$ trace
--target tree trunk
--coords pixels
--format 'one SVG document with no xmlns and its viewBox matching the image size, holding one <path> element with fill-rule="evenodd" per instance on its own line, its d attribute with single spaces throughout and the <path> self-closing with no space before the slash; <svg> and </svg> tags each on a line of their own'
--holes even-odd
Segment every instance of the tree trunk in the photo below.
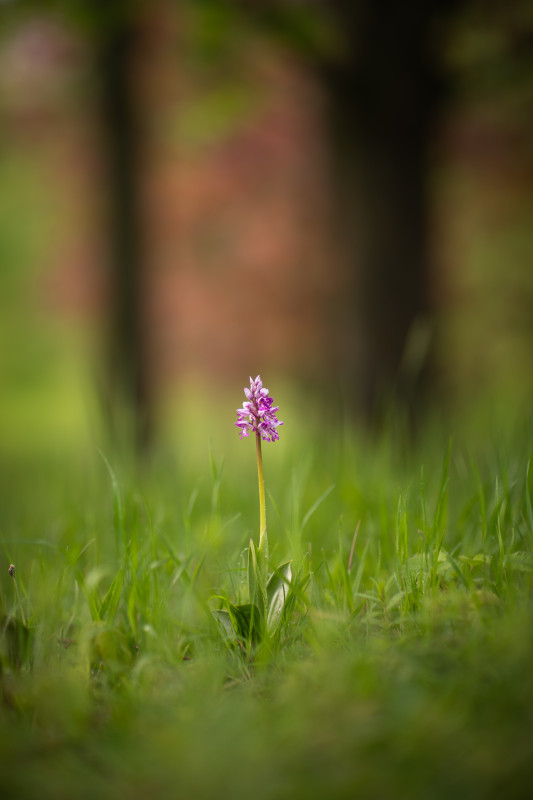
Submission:
<svg viewBox="0 0 533 800">
<path fill-rule="evenodd" d="M 426 331 L 431 312 L 429 283 L 428 226 L 429 202 L 429 160 L 438 96 L 437 74 L 430 56 L 430 35 L 434 5 L 418 2 L 410 6 L 389 2 L 337 2 L 335 6 L 340 28 L 346 36 L 347 47 L 343 57 L 324 71 L 330 110 L 334 192 L 337 198 L 337 232 L 347 277 L 348 318 L 347 345 L 342 357 L 344 374 L 359 414 L 372 421 L 393 400 L 415 414 L 424 398 L 428 371 Z"/>
<path fill-rule="evenodd" d="M 139 36 L 138 23 L 123 7 L 120 13 L 108 19 L 99 36 L 97 67 L 101 101 L 106 197 L 108 220 L 109 254 L 111 281 L 108 410 L 112 435 L 119 438 L 125 435 L 132 437 L 137 448 L 144 451 L 152 434 L 152 415 L 143 291 L 144 265 L 145 258 L 143 228 L 144 220 L 141 208 L 141 146 L 142 142 L 138 91 L 135 85 L 135 57 Z"/>
</svg>

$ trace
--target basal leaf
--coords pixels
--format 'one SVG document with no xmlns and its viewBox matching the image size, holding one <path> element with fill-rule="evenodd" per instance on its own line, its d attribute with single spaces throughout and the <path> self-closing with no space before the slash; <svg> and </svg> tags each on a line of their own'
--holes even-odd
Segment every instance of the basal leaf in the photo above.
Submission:
<svg viewBox="0 0 533 800">
<path fill-rule="evenodd" d="M 267 628 L 271 633 L 276 629 L 280 621 L 288 594 L 292 577 L 291 562 L 286 562 L 279 567 L 271 576 L 267 585 L 267 601 L 268 605 L 267 624 Z"/>
<path fill-rule="evenodd" d="M 252 641 L 258 641 L 261 637 L 261 624 L 262 616 L 257 605 L 251 603 L 247 604 L 237 605 L 230 604 L 229 613 L 238 636 L 244 639 Z"/>
<path fill-rule="evenodd" d="M 212 612 L 214 617 L 220 625 L 225 636 L 231 641 L 237 641 L 237 635 L 232 620 L 228 611 L 224 609 L 219 609 Z"/>
</svg>

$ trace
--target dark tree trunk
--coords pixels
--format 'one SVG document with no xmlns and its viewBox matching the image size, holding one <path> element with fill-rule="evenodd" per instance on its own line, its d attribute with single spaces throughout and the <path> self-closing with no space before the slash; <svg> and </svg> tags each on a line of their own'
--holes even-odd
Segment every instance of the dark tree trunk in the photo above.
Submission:
<svg viewBox="0 0 533 800">
<path fill-rule="evenodd" d="M 334 191 L 337 198 L 337 232 L 346 271 L 349 325 L 345 339 L 347 346 L 343 354 L 343 372 L 356 403 L 356 411 L 371 420 L 382 412 L 385 404 L 396 401 L 415 414 L 425 395 L 428 366 L 425 337 L 430 313 L 428 234 L 429 192 L 429 161 L 440 88 L 431 52 L 431 36 L 435 5 L 424 1 L 407 4 L 369 0 L 357 2 L 332 2 L 348 46 L 342 56 L 324 70 L 330 112 Z"/>
<path fill-rule="evenodd" d="M 109 422 L 114 436 L 132 435 L 137 449 L 144 450 L 149 443 L 152 432 L 152 417 L 143 286 L 145 256 L 143 231 L 144 217 L 141 207 L 141 185 L 142 143 L 138 89 L 135 84 L 135 59 L 140 33 L 137 20 L 120 4 L 114 5 L 122 10 L 109 18 L 99 32 L 97 68 L 100 87 L 105 168 L 104 176 L 107 208 L 111 283 L 108 404 Z"/>
</svg>

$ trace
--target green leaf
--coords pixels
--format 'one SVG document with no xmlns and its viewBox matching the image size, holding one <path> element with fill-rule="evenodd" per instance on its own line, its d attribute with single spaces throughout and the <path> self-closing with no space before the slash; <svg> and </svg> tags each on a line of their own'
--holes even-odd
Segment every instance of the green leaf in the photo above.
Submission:
<svg viewBox="0 0 533 800">
<path fill-rule="evenodd" d="M 130 592 L 127 601 L 127 616 L 132 634 L 136 637 L 138 636 L 138 628 L 139 606 L 136 587 L 134 586 Z"/>
<path fill-rule="evenodd" d="M 17 670 L 21 668 L 23 664 L 31 660 L 33 641 L 32 632 L 22 623 L 15 618 L 10 616 L 3 616 L 0 620 L 0 675 L 2 671 L 2 665 L 5 663 Z"/>
<path fill-rule="evenodd" d="M 99 615 L 98 600 L 96 592 L 93 587 L 91 590 L 87 585 L 87 582 L 82 571 L 78 570 L 76 573 L 76 581 L 89 606 L 89 608 L 92 620 L 95 621 L 99 619 Z"/>
<path fill-rule="evenodd" d="M 354 608 L 351 584 L 350 578 L 350 574 L 345 563 L 341 554 L 338 567 L 340 571 L 342 580 L 342 584 L 344 588 L 344 594 L 349 613 L 353 613 Z"/>
<path fill-rule="evenodd" d="M 387 603 L 385 608 L 386 612 L 390 612 L 393 608 L 398 607 L 405 596 L 405 591 L 400 591 L 393 596 Z"/>
<path fill-rule="evenodd" d="M 212 612 L 214 617 L 220 625 L 225 636 L 231 641 L 237 642 L 237 635 L 232 620 L 228 611 L 224 609 L 219 609 Z"/>
<path fill-rule="evenodd" d="M 400 572 L 401 578 L 405 581 L 410 582 L 413 580 L 417 580 L 421 574 L 428 570 L 428 557 L 423 553 L 417 553 L 407 559 L 400 567 Z"/>
<path fill-rule="evenodd" d="M 526 471 L 525 493 L 526 495 L 526 507 L 528 523 L 529 523 L 530 532 L 533 533 L 533 511 L 531 502 L 531 498 L 529 490 L 529 481 L 530 461 L 528 461 Z"/>
<path fill-rule="evenodd" d="M 468 589 L 469 585 L 463 573 L 460 568 L 459 564 L 457 562 L 450 553 L 446 553 L 447 560 L 453 569 L 453 571 L 463 586 Z"/>
<path fill-rule="evenodd" d="M 533 559 L 529 553 L 521 551 L 519 551 L 505 555 L 503 561 L 504 569 L 521 572 L 533 572 Z"/>
<path fill-rule="evenodd" d="M 98 613 L 98 619 L 103 620 L 107 619 L 111 621 L 114 617 L 118 608 L 124 580 L 122 568 L 120 569 L 113 580 L 105 596 Z"/>
<path fill-rule="evenodd" d="M 267 529 L 265 528 L 263 532 L 261 542 L 260 540 L 260 545 L 257 550 L 259 567 L 260 567 L 263 578 L 262 583 L 264 586 L 268 573 L 269 549 Z"/>
<path fill-rule="evenodd" d="M 267 602 L 268 606 L 267 623 L 267 628 L 270 633 L 274 632 L 280 623 L 290 587 L 290 583 L 292 579 L 291 562 L 286 562 L 279 567 L 271 576 L 267 584 Z"/>
<path fill-rule="evenodd" d="M 124 514 L 121 496 L 117 479 L 115 474 L 108 460 L 102 451 L 98 451 L 105 464 L 111 480 L 113 499 L 113 524 L 115 535 L 116 552 L 118 557 L 120 547 L 119 543 L 121 539 L 122 541 L 125 554 L 127 547 L 127 541 L 125 533 Z"/>
<path fill-rule="evenodd" d="M 355 577 L 353 584 L 352 592 L 358 592 L 360 587 L 367 553 L 369 542 L 367 541 L 364 548 L 363 552 L 359 560 L 358 568 Z"/>
<path fill-rule="evenodd" d="M 262 616 L 258 607 L 254 604 L 248 604 L 236 605 L 230 604 L 229 612 L 233 619 L 235 629 L 238 635 L 243 638 L 250 641 L 256 641 L 261 638 L 261 626 Z"/>
<path fill-rule="evenodd" d="M 477 567 L 485 566 L 490 564 L 492 560 L 492 555 L 481 553 L 479 553 L 472 557 L 464 555 L 459 556 L 459 561 L 463 562 L 469 566 L 471 570 Z"/>
<path fill-rule="evenodd" d="M 433 525 L 433 531 L 437 538 L 442 541 L 447 522 L 448 504 L 449 471 L 453 447 L 453 440 L 450 438 L 443 465 L 438 498 Z"/>
<path fill-rule="evenodd" d="M 255 604 L 249 604 L 235 605 L 226 601 L 227 603 L 227 609 L 220 609 L 212 612 L 214 617 L 220 625 L 224 634 L 229 641 L 236 643 L 242 640 L 255 643 L 261 639 L 262 616 L 258 608 Z"/>
<path fill-rule="evenodd" d="M 315 502 L 310 508 L 305 515 L 302 521 L 301 526 L 301 532 L 309 520 L 314 513 L 331 492 L 335 488 L 335 484 L 331 484 L 319 498 Z"/>
</svg>

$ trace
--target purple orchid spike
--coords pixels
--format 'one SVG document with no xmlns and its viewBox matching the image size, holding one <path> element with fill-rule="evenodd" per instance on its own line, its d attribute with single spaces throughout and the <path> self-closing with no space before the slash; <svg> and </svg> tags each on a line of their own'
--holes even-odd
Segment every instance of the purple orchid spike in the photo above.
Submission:
<svg viewBox="0 0 533 800">
<path fill-rule="evenodd" d="M 250 389 L 244 389 L 247 400 L 243 403 L 243 407 L 237 410 L 238 420 L 235 424 L 240 430 L 241 439 L 249 436 L 250 432 L 258 433 L 263 440 L 272 442 L 279 439 L 279 435 L 276 429 L 284 423 L 275 416 L 280 406 L 273 406 L 273 399 L 268 396 L 268 389 L 264 388 L 259 375 L 253 380 L 250 376 Z"/>
</svg>

